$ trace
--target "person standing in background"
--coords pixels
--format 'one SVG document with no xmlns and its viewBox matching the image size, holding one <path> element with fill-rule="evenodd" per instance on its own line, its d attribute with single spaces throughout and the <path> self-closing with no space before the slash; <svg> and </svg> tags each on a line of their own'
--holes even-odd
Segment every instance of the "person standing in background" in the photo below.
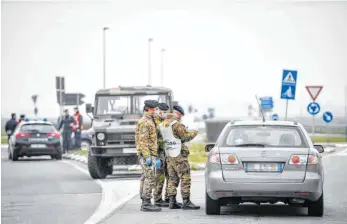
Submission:
<svg viewBox="0 0 347 224">
<path fill-rule="evenodd" d="M 83 118 L 79 111 L 78 107 L 75 107 L 74 110 L 75 113 L 74 116 L 73 116 L 76 123 L 73 127 L 75 142 L 74 148 L 78 150 L 81 149 L 81 132 L 83 129 Z"/>
</svg>

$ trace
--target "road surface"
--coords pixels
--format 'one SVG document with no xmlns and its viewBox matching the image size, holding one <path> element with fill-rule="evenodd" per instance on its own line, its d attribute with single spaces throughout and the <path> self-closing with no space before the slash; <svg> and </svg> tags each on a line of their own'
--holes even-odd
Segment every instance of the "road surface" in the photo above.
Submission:
<svg viewBox="0 0 347 224">
<path fill-rule="evenodd" d="M 1 195 L 2 199 L 1 203 L 1 223 L 6 224 L 68 224 L 83 224 L 95 211 L 99 205 L 101 200 L 101 190 L 100 186 L 88 176 L 72 166 L 63 162 L 54 160 L 50 160 L 50 157 L 38 157 L 31 159 L 25 159 L 14 162 L 7 159 L 7 149 L 2 149 L 1 168 Z"/>
<path fill-rule="evenodd" d="M 229 223 L 252 224 L 279 224 L 277 223 L 290 224 L 296 223 L 305 224 L 347 224 L 347 151 L 343 152 L 338 152 L 324 156 L 323 161 L 325 169 L 325 183 L 324 187 L 325 201 L 325 213 L 323 217 L 319 218 L 306 216 L 307 208 L 291 208 L 280 203 L 273 205 L 263 205 L 259 207 L 253 204 L 243 205 L 235 208 L 227 207 L 223 207 L 222 215 L 216 216 L 209 216 L 205 215 L 204 196 L 205 198 L 204 175 L 198 175 L 192 177 L 192 201 L 196 204 L 201 206 L 201 210 L 195 211 L 170 210 L 165 207 L 161 213 L 146 213 L 140 211 L 140 199 L 137 197 L 130 201 L 124 206 L 116 211 L 105 223 L 107 224 L 122 223 L 130 223 L 134 224 L 139 223 L 149 223 L 166 224 L 170 223 L 181 224 L 181 223 L 188 224 L 194 223 L 203 224 L 225 224 Z M 179 195 L 177 199 L 181 200 Z"/>
</svg>

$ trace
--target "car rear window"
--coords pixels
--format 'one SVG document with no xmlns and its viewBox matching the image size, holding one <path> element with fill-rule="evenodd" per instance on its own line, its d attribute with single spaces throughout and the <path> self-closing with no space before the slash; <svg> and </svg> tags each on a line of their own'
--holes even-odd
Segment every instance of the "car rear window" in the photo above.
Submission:
<svg viewBox="0 0 347 224">
<path fill-rule="evenodd" d="M 225 136 L 221 136 L 221 140 L 219 141 L 219 145 L 223 147 L 243 145 L 246 144 L 257 144 L 264 145 L 267 147 L 276 147 L 307 148 L 308 146 L 307 142 L 304 137 L 303 134 L 299 128 L 295 126 L 266 125 L 247 125 L 241 126 L 231 126 L 222 133 Z"/>
<path fill-rule="evenodd" d="M 22 132 L 34 132 L 47 133 L 54 132 L 56 131 L 53 125 L 47 124 L 25 124 L 27 125 L 23 125 L 20 130 Z"/>
</svg>

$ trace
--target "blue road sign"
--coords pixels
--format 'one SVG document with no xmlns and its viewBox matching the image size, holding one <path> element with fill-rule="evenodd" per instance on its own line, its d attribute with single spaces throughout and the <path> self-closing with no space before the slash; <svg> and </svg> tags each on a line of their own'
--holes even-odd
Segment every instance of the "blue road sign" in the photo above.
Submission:
<svg viewBox="0 0 347 224">
<path fill-rule="evenodd" d="M 313 115 L 313 116 L 319 113 L 320 111 L 320 106 L 319 104 L 315 102 L 310 102 L 312 103 L 308 104 L 307 110 L 309 114 Z"/>
<path fill-rule="evenodd" d="M 272 119 L 276 121 L 276 119 L 277 121 L 279 117 L 278 114 L 273 114 L 272 117 Z"/>
<path fill-rule="evenodd" d="M 323 120 L 327 123 L 329 123 L 333 121 L 333 114 L 330 112 L 328 111 L 324 113 L 323 116 Z"/>
<path fill-rule="evenodd" d="M 274 105 L 273 104 L 273 98 L 271 97 L 262 97 L 260 98 L 261 104 L 261 109 L 264 110 L 269 110 L 273 109 Z"/>
<path fill-rule="evenodd" d="M 295 100 L 296 89 L 297 77 L 297 71 L 291 70 L 283 70 L 282 82 L 281 93 L 281 99 L 294 100 Z"/>
</svg>

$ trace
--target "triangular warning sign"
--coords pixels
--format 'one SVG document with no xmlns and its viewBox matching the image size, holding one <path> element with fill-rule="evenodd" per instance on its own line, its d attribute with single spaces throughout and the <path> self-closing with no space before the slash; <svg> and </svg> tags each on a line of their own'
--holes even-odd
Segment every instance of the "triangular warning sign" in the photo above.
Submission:
<svg viewBox="0 0 347 224">
<path fill-rule="evenodd" d="M 314 102 L 318 97 L 319 95 L 322 90 L 323 86 L 306 86 L 306 88 L 312 99 Z"/>
<path fill-rule="evenodd" d="M 295 84 L 295 80 L 291 72 L 289 72 L 285 77 L 283 81 L 283 83 L 288 83 Z"/>
</svg>

